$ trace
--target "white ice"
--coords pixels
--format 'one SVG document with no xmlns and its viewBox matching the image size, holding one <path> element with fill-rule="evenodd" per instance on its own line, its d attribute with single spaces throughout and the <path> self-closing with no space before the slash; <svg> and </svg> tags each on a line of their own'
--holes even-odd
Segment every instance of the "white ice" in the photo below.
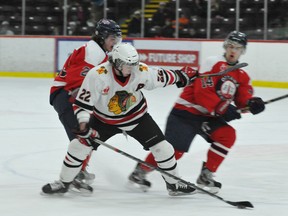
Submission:
<svg viewBox="0 0 288 216">
<path fill-rule="evenodd" d="M 1 148 L 0 157 L 0 216 L 7 216 L 67 216 L 91 215 L 120 216 L 140 216 L 173 215 L 190 216 L 238 216 L 243 215 L 252 216 L 282 216 L 287 215 L 288 207 L 288 143 L 287 139 L 288 131 L 288 98 L 267 105 L 265 112 L 258 115 L 247 114 L 243 115 L 242 119 L 233 121 L 232 125 L 237 129 L 237 142 L 222 165 L 217 172 L 215 178 L 223 183 L 223 188 L 218 196 L 228 201 L 249 201 L 256 207 L 252 209 L 238 209 L 219 199 L 206 194 L 197 194 L 192 196 L 178 197 L 169 197 L 162 179 L 158 172 L 151 173 L 148 177 L 153 183 L 151 190 L 145 193 L 128 188 L 127 178 L 135 166 L 136 162 L 103 146 L 98 151 L 93 153 L 88 170 L 96 174 L 96 179 L 93 184 L 94 192 L 91 196 L 85 197 L 73 194 L 67 194 L 61 197 L 49 197 L 40 195 L 41 188 L 44 184 L 57 180 L 68 145 L 68 140 L 55 112 L 48 102 L 49 92 L 52 79 L 34 79 L 0 78 L 0 144 Z M 167 88 L 144 92 L 147 98 L 150 113 L 163 130 L 167 116 L 180 90 L 172 86 Z M 182 178 L 193 183 L 199 175 L 201 164 L 206 157 L 206 153 L 209 145 L 200 138 L 196 138 L 189 152 L 178 162 Z M 118 135 L 106 142 L 140 159 L 144 159 L 147 154 L 137 142 L 130 137 L 126 138 L 122 135 Z M 256 94 L 266 100 L 287 94 L 288 89 L 255 88 Z"/>
</svg>

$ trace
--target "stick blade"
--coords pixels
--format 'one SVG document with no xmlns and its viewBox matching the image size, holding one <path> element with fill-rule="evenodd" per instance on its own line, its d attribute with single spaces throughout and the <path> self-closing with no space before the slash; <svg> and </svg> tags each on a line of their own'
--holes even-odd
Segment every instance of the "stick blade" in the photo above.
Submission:
<svg viewBox="0 0 288 216">
<path fill-rule="evenodd" d="M 235 202 L 227 201 L 228 204 L 238 207 L 239 209 L 250 208 L 254 208 L 253 204 L 251 202 L 247 201 L 241 201 Z"/>
</svg>

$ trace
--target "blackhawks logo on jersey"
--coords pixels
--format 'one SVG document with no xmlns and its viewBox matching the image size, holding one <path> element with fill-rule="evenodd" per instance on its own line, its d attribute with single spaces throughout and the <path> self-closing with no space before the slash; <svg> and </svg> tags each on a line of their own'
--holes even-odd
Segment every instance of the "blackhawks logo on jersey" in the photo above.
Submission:
<svg viewBox="0 0 288 216">
<path fill-rule="evenodd" d="M 139 65 L 139 69 L 141 72 L 146 71 L 148 71 L 148 67 L 146 65 L 140 64 Z"/>
<path fill-rule="evenodd" d="M 100 68 L 96 70 L 99 74 L 104 74 L 102 73 L 107 74 L 108 73 L 107 69 L 103 66 L 100 67 Z"/>
<path fill-rule="evenodd" d="M 136 101 L 136 97 L 131 93 L 126 92 L 128 91 L 117 91 L 114 96 L 110 99 L 108 106 L 109 112 L 112 112 L 117 115 L 122 114 L 120 113 L 127 111 Z"/>
</svg>

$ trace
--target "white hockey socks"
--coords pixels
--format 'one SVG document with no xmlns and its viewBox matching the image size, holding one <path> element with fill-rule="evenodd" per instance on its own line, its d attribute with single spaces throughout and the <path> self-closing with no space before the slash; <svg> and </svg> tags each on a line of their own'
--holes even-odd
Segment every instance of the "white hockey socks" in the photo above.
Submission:
<svg viewBox="0 0 288 216">
<path fill-rule="evenodd" d="M 63 163 L 60 175 L 60 180 L 67 183 L 72 182 L 81 169 L 83 161 L 85 160 L 87 156 L 91 153 L 92 149 L 92 147 L 81 144 L 78 139 L 73 139 L 70 143 L 68 149 L 68 151 L 63 162 Z"/>
<path fill-rule="evenodd" d="M 151 147 L 150 150 L 154 157 L 157 164 L 159 168 L 169 173 L 178 177 L 178 173 L 177 162 L 174 155 L 174 149 L 171 144 L 164 140 L 157 144 Z M 178 181 L 170 177 L 163 175 L 162 175 L 165 180 L 169 183 L 172 184 L 176 184 Z"/>
</svg>

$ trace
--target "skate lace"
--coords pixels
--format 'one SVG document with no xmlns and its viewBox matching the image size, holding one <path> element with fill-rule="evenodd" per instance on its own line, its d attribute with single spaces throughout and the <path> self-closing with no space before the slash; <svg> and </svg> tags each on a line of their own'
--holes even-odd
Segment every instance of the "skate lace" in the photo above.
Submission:
<svg viewBox="0 0 288 216">
<path fill-rule="evenodd" d="M 145 174 L 145 173 L 140 170 L 136 170 L 138 171 L 134 172 L 134 177 L 139 180 L 144 180 L 146 175 Z"/>
<path fill-rule="evenodd" d="M 143 170 L 138 166 L 133 173 L 133 177 L 139 180 L 141 180 L 141 181 L 146 179 L 146 172 Z"/>
<path fill-rule="evenodd" d="M 181 182 L 176 183 L 177 186 L 176 187 L 178 190 L 178 188 L 187 189 L 189 186 L 188 185 Z"/>
</svg>

